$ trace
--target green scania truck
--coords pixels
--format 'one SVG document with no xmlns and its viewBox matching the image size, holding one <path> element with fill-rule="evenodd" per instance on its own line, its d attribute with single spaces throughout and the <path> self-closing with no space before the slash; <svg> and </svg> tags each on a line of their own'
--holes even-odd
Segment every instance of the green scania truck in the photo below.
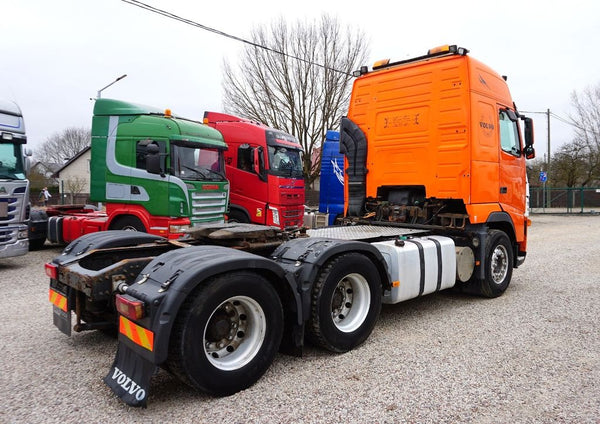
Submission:
<svg viewBox="0 0 600 424">
<path fill-rule="evenodd" d="M 173 239 L 180 237 L 186 229 L 205 223 L 223 222 L 228 205 L 229 193 L 229 183 L 225 176 L 224 152 L 228 148 L 219 132 L 203 123 L 174 116 L 169 109 L 164 110 L 123 101 L 108 99 L 96 99 L 93 115 L 90 170 L 90 200 L 104 204 L 105 211 L 92 211 L 84 208 L 63 210 L 48 209 L 48 239 L 55 243 L 69 242 L 85 234 L 111 229 L 140 231 Z"/>
</svg>

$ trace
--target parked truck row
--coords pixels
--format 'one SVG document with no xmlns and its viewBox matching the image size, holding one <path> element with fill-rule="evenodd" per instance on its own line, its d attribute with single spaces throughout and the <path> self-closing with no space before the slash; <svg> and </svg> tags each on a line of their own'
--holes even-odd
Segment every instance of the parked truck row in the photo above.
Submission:
<svg viewBox="0 0 600 424">
<path fill-rule="evenodd" d="M 295 137 L 252 121 L 225 114 L 206 112 L 203 123 L 175 116 L 170 111 L 112 99 L 97 99 L 93 115 L 90 172 L 90 199 L 103 205 L 103 211 L 89 205 L 62 205 L 34 211 L 30 223 L 30 243 L 37 248 L 47 239 L 53 243 L 68 243 L 85 234 L 108 230 L 140 231 L 173 239 L 181 237 L 185 229 L 206 223 L 223 222 L 227 214 L 229 221 L 270 225 L 285 229 L 299 228 L 302 224 L 304 209 L 304 182 L 301 164 L 302 149 Z"/>
<path fill-rule="evenodd" d="M 176 240 L 151 234 L 108 231 L 85 235 L 70 243 L 61 255 L 46 265 L 55 326 L 70 335 L 74 313 L 75 330 L 116 327 L 120 337 L 115 360 L 104 381 L 126 404 L 145 407 L 156 367 L 163 367 L 192 387 L 216 395 L 228 395 L 254 384 L 268 368 L 278 350 L 300 355 L 306 339 L 333 352 L 345 352 L 366 341 L 376 323 L 382 303 L 396 303 L 449 288 L 489 297 L 500 296 L 509 285 L 514 270 L 524 262 L 527 251 L 526 181 L 525 160 L 534 157 L 532 121 L 518 112 L 504 78 L 457 46 L 444 46 L 419 57 L 398 62 L 383 61 L 356 71 L 347 117 L 341 119 L 339 145 L 344 157 L 344 188 L 343 225 L 312 230 L 305 233 L 243 223 L 202 225 L 186 231 L 184 237 Z M 145 151 L 146 163 L 160 162 L 161 147 Z M 147 166 L 144 172 L 160 176 L 158 165 Z"/>
</svg>

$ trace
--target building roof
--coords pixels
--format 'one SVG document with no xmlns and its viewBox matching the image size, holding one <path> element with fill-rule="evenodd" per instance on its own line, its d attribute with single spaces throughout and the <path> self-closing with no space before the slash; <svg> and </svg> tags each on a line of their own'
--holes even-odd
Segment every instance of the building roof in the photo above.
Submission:
<svg viewBox="0 0 600 424">
<path fill-rule="evenodd" d="M 80 157 L 84 155 L 87 151 L 91 149 L 91 146 L 87 146 L 82 150 L 74 156 L 71 158 L 57 170 L 53 173 L 52 177 L 57 178 L 60 176 L 60 172 L 66 168 Z"/>
</svg>

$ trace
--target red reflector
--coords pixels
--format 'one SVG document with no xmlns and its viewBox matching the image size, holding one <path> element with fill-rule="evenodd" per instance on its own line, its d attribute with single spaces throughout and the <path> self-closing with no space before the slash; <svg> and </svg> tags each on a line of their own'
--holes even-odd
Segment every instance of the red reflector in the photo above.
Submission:
<svg viewBox="0 0 600 424">
<path fill-rule="evenodd" d="M 48 277 L 52 279 L 58 279 L 58 267 L 54 264 L 50 263 L 46 263 L 45 266 L 45 272 Z"/>
<path fill-rule="evenodd" d="M 144 315 L 144 302 L 127 295 L 116 295 L 115 303 L 117 311 L 122 315 L 130 319 L 135 320 L 142 318 Z"/>
</svg>

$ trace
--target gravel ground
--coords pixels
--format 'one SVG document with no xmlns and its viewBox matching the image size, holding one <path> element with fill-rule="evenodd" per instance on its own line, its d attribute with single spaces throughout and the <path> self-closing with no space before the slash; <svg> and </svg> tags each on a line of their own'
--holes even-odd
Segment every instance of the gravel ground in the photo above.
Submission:
<svg viewBox="0 0 600 424">
<path fill-rule="evenodd" d="M 99 332 L 80 333 L 68 339 L 53 326 L 43 264 L 60 253 L 60 249 L 49 247 L 20 258 L 0 260 L 1 292 L 0 329 L 0 423 L 144 422 L 245 423 L 361 423 L 365 422 L 414 423 L 600 423 L 600 216 L 559 216 L 533 215 L 530 230 L 529 255 L 525 264 L 514 273 L 512 283 L 502 298 L 489 300 L 444 292 L 396 305 L 385 305 L 375 331 L 363 345 L 349 353 L 338 355 L 308 347 L 303 358 L 279 355 L 265 376 L 249 389 L 226 398 L 212 398 L 184 386 L 164 371 L 153 377 L 148 409 L 129 408 L 114 396 L 102 381 L 112 362 L 117 341 Z"/>
</svg>

